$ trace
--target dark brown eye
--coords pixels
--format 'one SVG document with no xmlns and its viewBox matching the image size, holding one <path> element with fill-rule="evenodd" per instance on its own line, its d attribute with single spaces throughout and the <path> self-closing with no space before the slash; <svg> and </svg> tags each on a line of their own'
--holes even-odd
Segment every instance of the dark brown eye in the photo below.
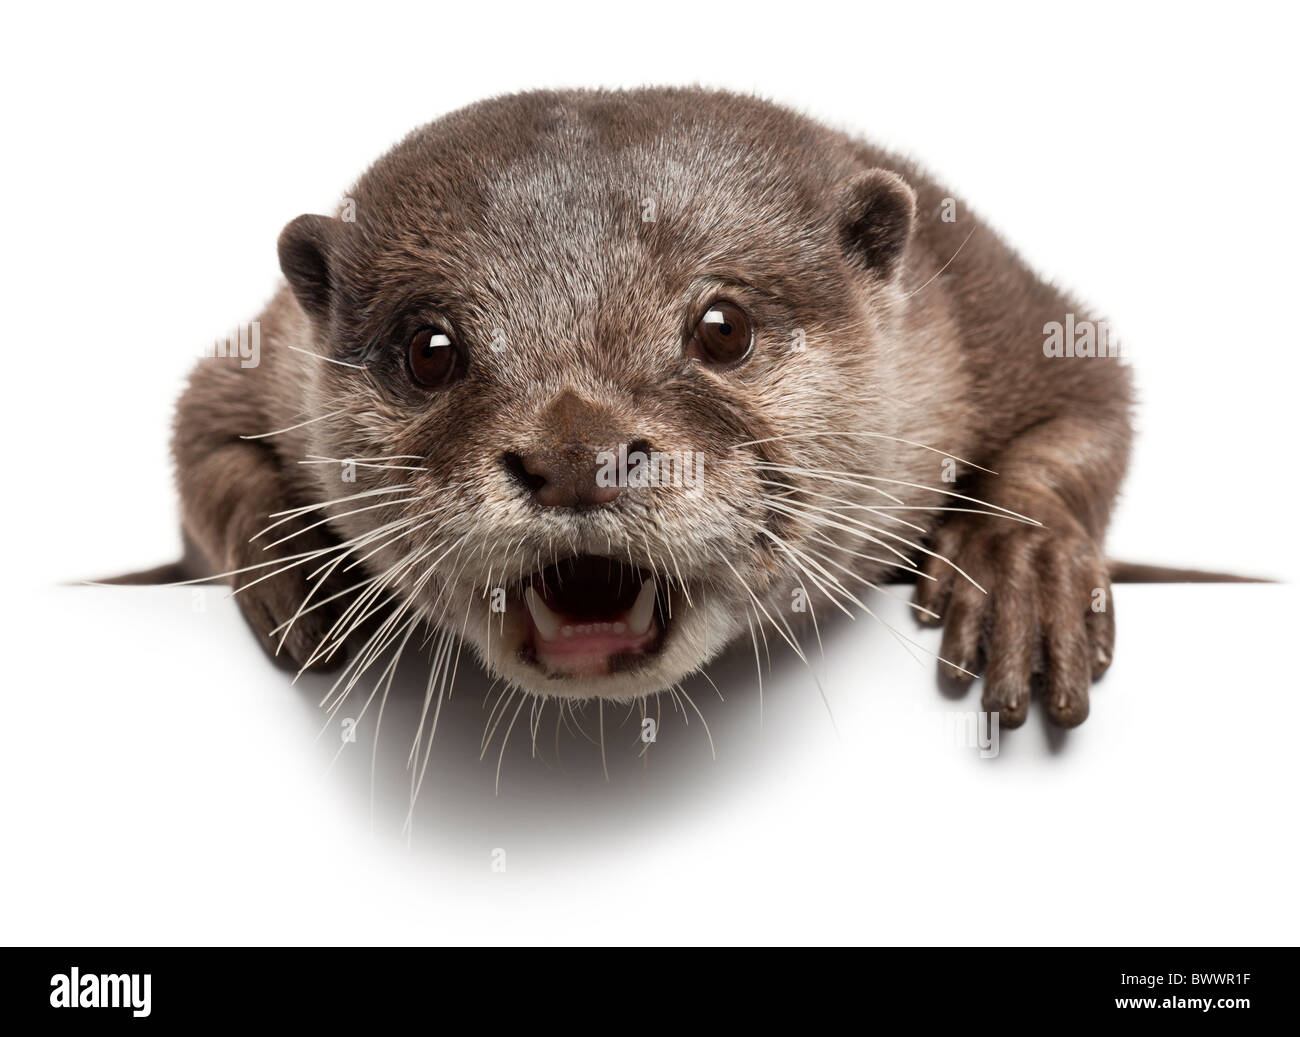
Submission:
<svg viewBox="0 0 1300 1037">
<path fill-rule="evenodd" d="M 449 335 L 437 328 L 429 327 L 421 330 L 414 335 L 409 346 L 408 358 L 411 375 L 417 383 L 428 388 L 441 388 L 453 381 L 459 373 L 460 361 L 459 353 Z"/>
<path fill-rule="evenodd" d="M 711 303 L 695 328 L 687 350 L 689 356 L 707 363 L 719 365 L 734 365 L 747 357 L 753 344 L 753 325 L 748 315 L 737 305 L 725 300 L 716 300 Z"/>
</svg>

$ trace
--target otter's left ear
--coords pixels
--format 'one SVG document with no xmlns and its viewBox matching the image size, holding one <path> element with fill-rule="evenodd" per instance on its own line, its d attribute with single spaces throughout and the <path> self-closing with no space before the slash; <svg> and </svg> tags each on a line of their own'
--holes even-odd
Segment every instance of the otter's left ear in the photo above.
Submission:
<svg viewBox="0 0 1300 1037">
<path fill-rule="evenodd" d="M 912 188 L 897 174 L 883 169 L 873 169 L 856 176 L 845 186 L 840 207 L 840 231 L 846 252 L 860 265 L 886 279 L 892 279 L 901 267 L 901 260 L 910 235 L 916 207 L 916 195 Z"/>
</svg>

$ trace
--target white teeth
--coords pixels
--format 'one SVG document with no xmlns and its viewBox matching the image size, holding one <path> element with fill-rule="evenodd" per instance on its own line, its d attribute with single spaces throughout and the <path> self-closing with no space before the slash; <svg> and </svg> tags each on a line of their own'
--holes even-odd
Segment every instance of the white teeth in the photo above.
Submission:
<svg viewBox="0 0 1300 1037">
<path fill-rule="evenodd" d="M 632 607 L 627 613 L 625 618 L 629 632 L 636 636 L 642 636 L 649 631 L 653 619 L 656 594 L 655 584 L 654 580 L 647 580 L 643 584 Z"/>
<path fill-rule="evenodd" d="M 541 640 L 550 641 L 565 638 L 611 633 L 619 635 L 628 634 L 639 637 L 648 633 L 653 622 L 656 597 L 656 587 L 653 579 L 643 582 L 633 605 L 618 621 L 574 624 L 565 622 L 565 618 L 553 611 L 531 586 L 525 588 L 524 599 Z"/>
<path fill-rule="evenodd" d="M 525 589 L 524 598 L 538 632 L 544 640 L 554 640 L 560 633 L 562 620 L 544 602 L 530 585 Z"/>
</svg>

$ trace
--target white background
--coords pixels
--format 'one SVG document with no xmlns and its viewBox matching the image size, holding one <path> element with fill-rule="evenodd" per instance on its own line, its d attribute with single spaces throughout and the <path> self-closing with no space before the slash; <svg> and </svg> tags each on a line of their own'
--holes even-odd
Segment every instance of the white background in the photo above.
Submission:
<svg viewBox="0 0 1300 1037">
<path fill-rule="evenodd" d="M 495 754 L 476 762 L 484 711 L 470 683 L 440 735 L 409 849 L 401 836 L 400 771 L 414 697 L 394 705 L 370 823 L 367 737 L 325 778 L 331 740 L 315 741 L 314 698 L 266 665 L 223 593 L 59 586 L 170 559 L 179 549 L 167 443 L 173 398 L 203 346 L 255 314 L 276 285 L 275 236 L 299 212 L 329 212 L 361 169 L 414 126 L 487 95 L 536 86 L 706 83 L 759 92 L 917 157 L 970 201 L 1042 270 L 1109 314 L 1135 364 L 1142 398 L 1136 454 L 1108 546 L 1115 557 L 1292 578 L 1300 573 L 1294 538 L 1296 191 L 1294 16 L 1281 5 L 1234 4 L 1229 12 L 1090 4 L 1064 9 L 893 4 L 397 5 L 25 9 L 8 15 L 0 77 L 4 100 L 5 501 L 5 742 L 0 758 L 2 838 L 0 940 L 46 942 L 831 941 L 878 942 L 1295 942 L 1300 909 L 1287 862 L 1295 859 L 1296 598 L 1289 587 L 1120 588 L 1118 656 L 1084 729 L 1054 738 L 1037 721 L 1003 739 L 996 761 L 950 748 L 941 731 L 945 711 L 960 710 L 886 632 L 857 623 L 827 640 L 826 683 L 839 735 L 801 667 L 776 652 L 760 731 L 751 657 L 718 665 L 727 703 L 701 701 L 719 754 L 715 764 L 697 725 L 666 724 L 649 773 L 627 766 L 631 727 L 609 737 L 610 782 L 585 741 L 563 745 L 566 769 L 532 760 L 517 734 L 494 797 Z M 495 848 L 506 850 L 506 874 L 488 869 Z"/>
</svg>

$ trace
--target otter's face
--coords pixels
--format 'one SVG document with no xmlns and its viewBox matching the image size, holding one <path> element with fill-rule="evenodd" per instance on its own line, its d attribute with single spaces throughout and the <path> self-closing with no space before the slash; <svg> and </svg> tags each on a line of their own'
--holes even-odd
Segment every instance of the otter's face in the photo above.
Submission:
<svg viewBox="0 0 1300 1037">
<path fill-rule="evenodd" d="M 889 335 L 897 265 L 910 227 L 913 197 L 894 174 L 857 169 L 838 139 L 781 110 L 746 101 L 725 118 L 626 98 L 561 102 L 544 98 L 479 107 L 420 131 L 375 166 L 354 190 L 355 221 L 300 216 L 281 236 L 281 263 L 313 329 L 316 350 L 340 363 L 315 364 L 308 399 L 329 418 L 309 427 L 316 457 L 357 460 L 355 489 L 388 492 L 332 510 L 341 537 L 364 537 L 366 566 L 437 627 L 473 643 L 488 669 L 535 694 L 627 699 L 668 688 L 698 668 L 763 613 L 786 623 L 796 588 L 816 594 L 817 570 L 845 557 L 842 538 L 783 502 L 807 490 L 801 471 L 887 469 L 886 443 L 788 434 L 859 427 Z M 806 136 L 815 132 L 828 161 L 809 171 Z M 791 139 L 789 150 L 749 151 L 758 132 L 764 140 Z M 339 495 L 321 466 L 320 499 Z"/>
</svg>

